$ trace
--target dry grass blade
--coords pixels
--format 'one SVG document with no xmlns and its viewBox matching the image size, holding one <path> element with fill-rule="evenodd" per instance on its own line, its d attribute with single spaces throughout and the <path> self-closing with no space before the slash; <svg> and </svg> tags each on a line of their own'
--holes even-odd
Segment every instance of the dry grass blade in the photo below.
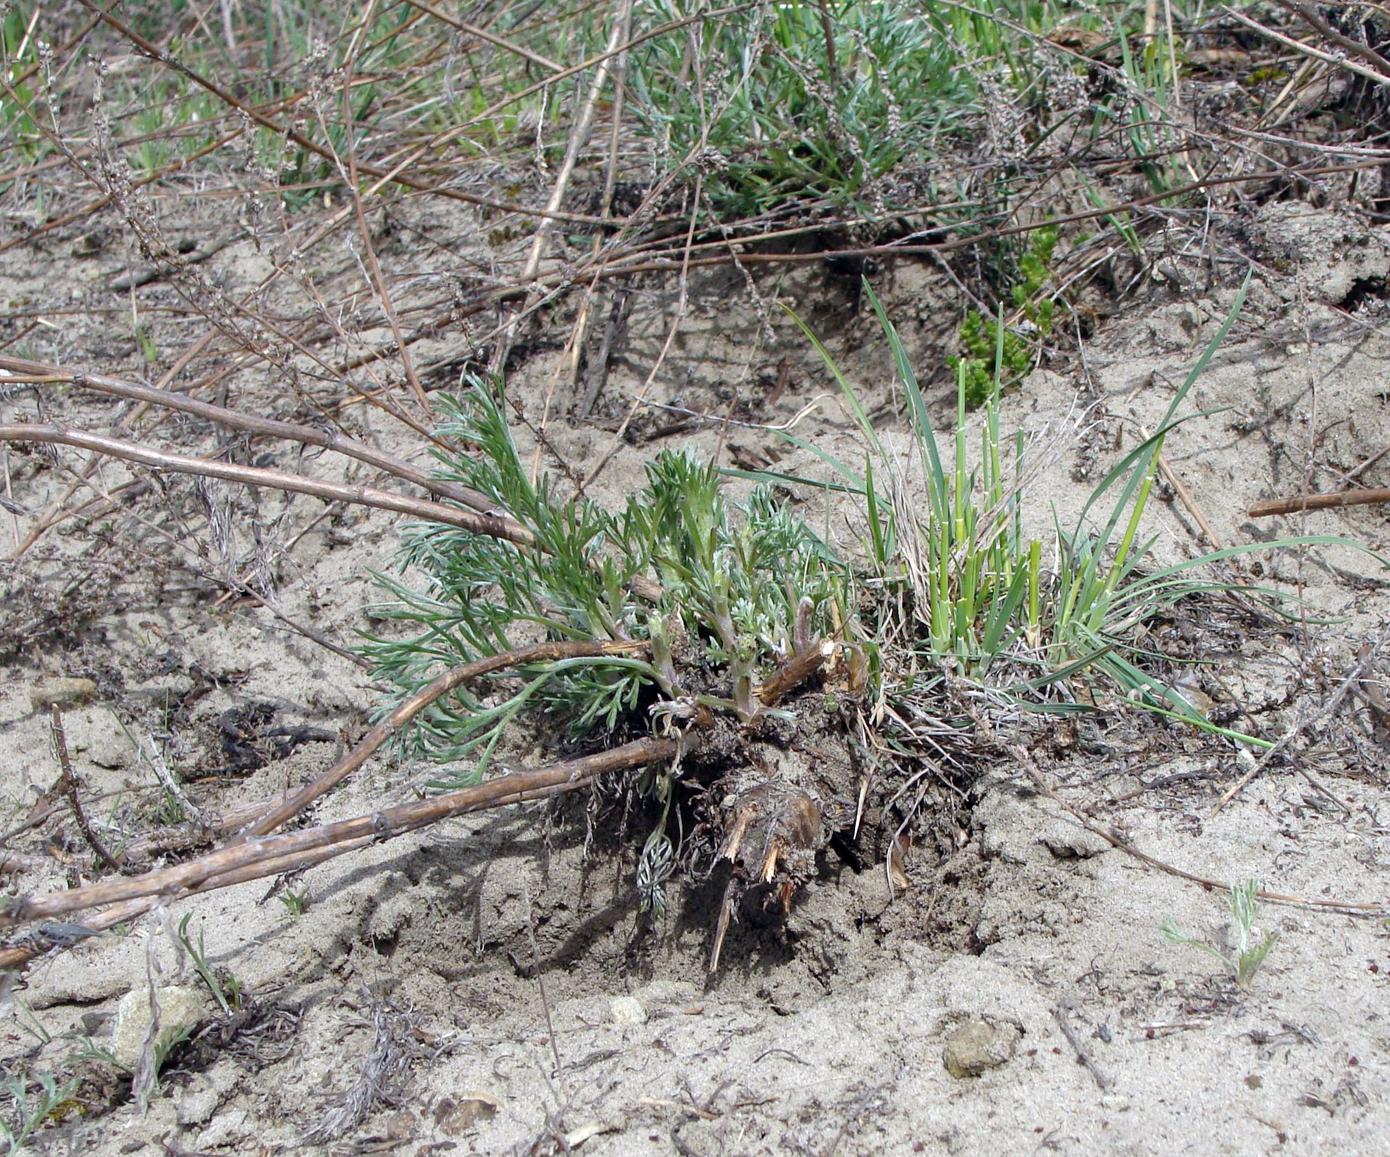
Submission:
<svg viewBox="0 0 1390 1157">
<path fill-rule="evenodd" d="M 582 148 L 587 143 L 600 97 L 608 82 L 614 58 L 621 53 L 631 9 L 631 0 L 624 0 L 617 15 L 608 41 L 607 50 L 598 66 L 581 111 L 571 131 L 564 158 L 546 206 L 547 214 L 553 214 L 562 204 Z M 531 250 L 520 279 L 523 284 L 531 282 L 535 277 L 544 254 L 553 217 L 543 217 L 533 238 Z M 493 357 L 493 369 L 499 373 L 504 367 L 513 341 L 516 318 L 506 328 Z"/>
<path fill-rule="evenodd" d="M 388 999 L 370 991 L 364 983 L 363 994 L 370 1010 L 371 1043 L 351 1084 L 306 1135 L 305 1139 L 311 1142 L 326 1142 L 336 1140 L 363 1122 L 376 1105 L 384 1102 L 391 1103 L 398 1092 L 396 1087 L 411 1059 L 424 1051 L 415 1033 L 420 1017 L 415 1011 L 396 1007 Z"/>
</svg>

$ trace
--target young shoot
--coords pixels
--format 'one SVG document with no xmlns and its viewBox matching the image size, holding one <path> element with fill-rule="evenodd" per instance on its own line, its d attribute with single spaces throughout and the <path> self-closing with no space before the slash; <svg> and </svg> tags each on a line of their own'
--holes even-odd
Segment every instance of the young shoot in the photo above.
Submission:
<svg viewBox="0 0 1390 1157">
<path fill-rule="evenodd" d="M 1260 888 L 1258 880 L 1251 879 L 1232 886 L 1229 901 L 1233 945 L 1229 952 L 1203 939 L 1184 933 L 1171 920 L 1161 929 L 1168 942 L 1194 948 L 1205 953 L 1220 962 L 1233 977 L 1240 988 L 1248 989 L 1254 977 L 1278 939 L 1278 932 L 1259 933 L 1256 923 L 1259 911 L 1258 897 Z"/>
</svg>

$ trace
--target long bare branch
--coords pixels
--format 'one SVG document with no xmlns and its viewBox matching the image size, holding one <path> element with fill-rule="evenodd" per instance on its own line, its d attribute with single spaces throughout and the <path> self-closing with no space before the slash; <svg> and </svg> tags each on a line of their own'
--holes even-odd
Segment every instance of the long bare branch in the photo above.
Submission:
<svg viewBox="0 0 1390 1157">
<path fill-rule="evenodd" d="M 452 668 L 407 699 L 380 721 L 350 752 L 289 799 L 281 803 L 249 826 L 246 832 L 248 838 L 259 837 L 273 831 L 345 779 L 422 710 L 468 681 L 484 675 L 534 662 L 583 657 L 636 653 L 645 649 L 646 643 L 559 641 L 523 647 Z"/>
<path fill-rule="evenodd" d="M 179 866 L 83 887 L 11 900 L 0 913 L 0 928 L 35 919 L 46 919 L 149 896 L 177 897 L 221 879 L 225 882 L 254 878 L 256 865 L 270 872 L 285 871 L 324 850 L 348 844 L 359 848 L 364 840 L 382 842 L 459 815 L 574 791 L 586 787 L 602 774 L 675 758 L 687 740 L 672 738 L 647 738 L 533 771 L 511 773 L 462 790 L 404 804 L 303 831 L 237 842 Z"/>
<path fill-rule="evenodd" d="M 140 444 L 52 424 L 0 424 L 0 442 L 32 442 L 66 444 L 162 470 L 216 478 L 239 483 L 313 495 L 328 501 L 341 501 L 400 513 L 529 546 L 534 544 L 534 537 L 528 529 L 498 514 L 479 513 L 364 486 L 352 486 L 303 477 L 284 471 L 239 465 L 159 451 Z"/>
<path fill-rule="evenodd" d="M 419 486 L 439 497 L 447 497 L 481 513 L 495 510 L 495 504 L 479 491 L 432 477 L 407 462 L 350 437 L 301 424 L 257 416 L 196 399 L 184 393 L 104 375 L 84 372 L 50 364 L 0 355 L 0 369 L 5 381 L 44 384 L 67 384 L 192 415 L 221 426 L 326 449 L 364 463 Z"/>
<path fill-rule="evenodd" d="M 1248 509 L 1247 516 L 1251 518 L 1260 518 L 1319 510 L 1390 502 L 1390 488 L 1365 488 L 1326 494 L 1307 494 L 1285 499 L 1266 500 L 1255 504 Z"/>
</svg>

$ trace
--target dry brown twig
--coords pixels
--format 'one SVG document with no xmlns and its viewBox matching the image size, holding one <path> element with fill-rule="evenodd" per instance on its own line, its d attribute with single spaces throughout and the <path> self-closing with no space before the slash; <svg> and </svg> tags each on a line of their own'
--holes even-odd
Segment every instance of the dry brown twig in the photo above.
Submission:
<svg viewBox="0 0 1390 1157">
<path fill-rule="evenodd" d="M 435 496 L 449 498 L 479 512 L 494 511 L 495 505 L 484 494 L 432 476 L 403 460 L 350 437 L 310 426 L 260 416 L 196 399 L 186 394 L 117 378 L 24 359 L 0 356 L 0 382 L 47 384 L 67 384 L 184 413 L 230 428 L 261 436 L 277 438 L 329 450 L 374 467 L 420 487 Z"/>
<path fill-rule="evenodd" d="M 473 679 L 533 662 L 570 658 L 639 653 L 647 648 L 643 643 L 585 642 L 550 642 L 516 649 L 456 667 L 442 674 L 387 715 L 344 757 L 295 795 L 252 823 L 246 831 L 246 838 L 261 836 L 274 830 L 339 784 L 426 707 Z"/>
<path fill-rule="evenodd" d="M 1383 70 L 1385 62 L 1378 60 L 1375 68 L 1354 63 L 1343 55 L 1339 56 L 1315 47 L 1259 22 L 1232 8 L 1227 8 L 1228 14 L 1242 24 L 1274 42 L 1319 62 L 1351 72 L 1378 85 L 1390 86 L 1390 75 Z M 1306 19 L 1310 16 L 1303 6 L 1284 3 L 1285 7 L 1297 12 Z M 1310 21 L 1322 32 L 1333 31 L 1322 21 Z M 1339 45 L 1345 49 L 1340 40 L 1345 40 L 1359 49 L 1365 48 L 1346 38 L 1339 38 Z"/>
<path fill-rule="evenodd" d="M 382 842 L 459 815 L 562 794 L 588 786 L 602 774 L 674 758 L 690 741 L 670 738 L 647 738 L 533 771 L 510 773 L 458 791 L 377 810 L 352 818 L 288 834 L 241 839 L 182 865 L 45 895 L 14 898 L 0 914 L 0 927 L 73 913 L 133 899 L 155 896 L 170 898 L 205 890 L 232 874 L 251 870 L 237 879 L 248 879 L 289 870 L 304 855 L 346 845 L 363 846 L 357 841 Z"/>
<path fill-rule="evenodd" d="M 1230 891 L 1230 883 L 1190 872 L 1145 853 L 1114 828 L 1097 823 L 1084 811 L 1061 796 L 1042 774 L 1030 752 L 1021 745 L 1013 745 L 1008 749 L 1038 791 L 1064 810 L 1085 829 L 1130 856 L 1165 873 L 1212 890 Z M 1256 897 L 1264 901 L 1364 917 L 1384 917 L 1390 914 L 1390 903 L 1372 901 L 1368 902 L 1298 896 L 1261 889 Z"/>
<path fill-rule="evenodd" d="M 80 783 L 69 756 L 62 713 L 58 705 L 53 703 L 50 710 L 50 726 L 52 739 L 61 770 L 60 784 L 80 833 L 97 858 L 108 870 L 120 872 L 123 866 L 111 853 L 92 827 L 80 800 Z"/>
<path fill-rule="evenodd" d="M 600 198 L 600 215 L 611 218 L 614 193 L 616 189 L 621 135 L 626 94 L 627 58 L 625 54 L 616 58 L 612 68 L 613 92 L 604 187 Z M 571 391 L 577 385 L 580 365 L 594 302 L 598 278 L 589 282 L 582 297 L 574 326 L 568 343 L 566 364 L 560 372 L 566 373 Z M 590 262 L 600 259 L 604 244 L 603 233 L 596 232 L 591 245 Z M 586 390 L 586 403 L 575 403 L 576 414 L 586 416 L 593 399 Z M 631 8 L 629 3 L 624 10 L 625 25 L 630 28 Z M 601 357 L 603 363 L 607 360 L 607 339 Z M 551 392 L 552 396 L 559 377 L 552 383 Z M 548 396 L 546 406 L 547 412 L 552 400 Z"/>
<path fill-rule="evenodd" d="M 592 485 L 619 451 L 630 426 L 645 402 L 650 389 L 666 360 L 685 316 L 688 296 L 690 248 L 694 238 L 703 178 L 698 176 L 686 236 L 686 245 L 678 278 L 677 299 L 666 337 L 656 359 L 610 441 L 609 446 L 584 478 L 579 488 L 582 492 Z"/>
<path fill-rule="evenodd" d="M 477 513 L 366 486 L 355 486 L 312 479 L 280 470 L 246 466 L 165 452 L 124 440 L 50 424 L 22 424 L 0 424 L 0 442 L 31 442 L 68 445 L 157 469 L 312 495 L 328 501 L 347 502 L 455 526 L 475 533 L 531 546 L 535 538 L 529 531 L 504 516 Z"/>
<path fill-rule="evenodd" d="M 1286 748 L 1301 734 L 1322 720 L 1330 718 L 1349 694 L 1355 691 L 1370 672 L 1380 651 L 1390 639 L 1390 628 L 1387 628 L 1373 645 L 1361 649 L 1356 662 L 1333 694 L 1310 715 L 1295 722 L 1223 795 L 1212 812 L 1213 817 L 1224 809 L 1241 791 L 1270 765 L 1274 758 Z M 1319 791 L 1330 798 L 1341 810 L 1346 811 L 1345 805 L 1304 769 L 1300 769 Z"/>
<path fill-rule="evenodd" d="M 351 94 L 352 63 L 353 55 L 349 52 L 349 63 L 345 69 L 342 87 L 342 113 L 347 130 L 346 137 L 348 144 L 346 167 L 333 149 L 333 160 L 343 177 L 354 212 L 371 281 L 375 289 L 380 309 L 386 320 L 398 349 L 403 374 L 418 403 L 426 416 L 430 413 L 429 403 L 415 370 L 412 356 L 404 343 L 396 310 L 387 281 L 381 269 L 360 192 L 359 165 L 355 140 Z M 359 21 L 358 33 L 369 24 L 375 7 L 375 0 L 371 1 Z M 326 140 L 333 140 L 328 128 L 319 116 Z"/>
<path fill-rule="evenodd" d="M 1309 494 L 1283 499 L 1264 500 L 1248 508 L 1247 517 L 1259 518 L 1321 510 L 1390 502 L 1390 488 L 1358 488 L 1330 494 Z"/>
<path fill-rule="evenodd" d="M 580 113 L 571 129 L 565 155 L 546 206 L 547 215 L 542 218 L 533 238 L 530 254 L 520 277 L 520 284 L 527 287 L 535 278 L 545 251 L 554 215 L 562 204 L 581 151 L 588 141 L 599 99 L 608 82 L 614 59 L 622 54 L 633 0 L 621 0 L 609 37 L 606 50 L 599 63 Z M 491 360 L 493 373 L 501 373 L 513 344 L 516 330 L 514 317 L 505 327 Z"/>
<path fill-rule="evenodd" d="M 418 0 L 406 0 L 412 7 L 453 28 L 556 73 L 564 71 L 563 67 L 534 51 L 498 35 L 489 29 L 451 16 Z"/>
<path fill-rule="evenodd" d="M 54 501 L 35 522 L 22 542 L 17 545 L 11 558 L 19 558 L 49 529 L 67 517 L 67 505 L 80 488 L 81 482 L 76 480 L 67 489 L 64 494 Z M 160 379 L 161 384 L 168 384 L 200 353 L 211 340 L 212 333 L 209 329 L 198 341 L 191 344 Z M 125 429 L 137 422 L 146 409 L 143 402 L 119 421 L 117 429 Z M 21 359 L 9 359 L 17 366 L 42 367 L 36 376 L 49 378 L 47 371 L 54 368 L 42 363 L 27 362 Z M 16 369 L 6 372 L 8 380 L 22 380 L 31 370 Z M 89 477 L 96 464 L 92 462 L 86 467 L 82 477 Z"/>
<path fill-rule="evenodd" d="M 97 932 L 143 915 L 158 902 L 298 869 L 467 813 L 568 793 L 588 786 L 603 774 L 671 759 L 699 747 L 701 722 L 681 737 L 651 737 L 538 770 L 501 776 L 470 788 L 278 837 L 267 834 L 343 781 L 422 710 L 469 679 L 535 661 L 584 655 L 633 653 L 644 648 L 642 643 L 557 642 L 537 644 L 450 670 L 395 709 L 347 754 L 295 795 L 279 803 L 230 843 L 185 864 L 140 875 L 14 901 L 0 915 L 0 927 L 113 905 L 87 918 L 84 926 Z M 838 645 L 825 641 L 803 648 L 770 680 L 753 690 L 758 702 L 772 706 L 839 655 Z M 0 950 L 0 969 L 17 967 L 43 949 L 31 944 Z"/>
<path fill-rule="evenodd" d="M 406 464 L 347 438 L 306 427 L 248 416 L 231 410 L 111 378 L 69 378 L 61 370 L 56 376 L 34 375 L 47 380 L 69 380 L 197 414 L 226 425 L 331 448 L 442 492 L 445 496 L 475 507 L 474 512 L 369 487 L 333 483 L 286 472 L 169 453 L 132 442 L 50 424 L 0 424 L 0 444 L 31 442 L 66 444 L 153 468 L 312 495 L 328 501 L 342 501 L 434 521 L 526 547 L 536 545 L 532 532 L 474 491 L 447 483 L 441 485 Z M 661 588 L 654 580 L 638 575 L 630 581 L 630 590 L 650 602 L 660 598 Z M 20 369 L 53 368 L 20 359 L 0 359 L 0 371 L 8 363 Z"/>
</svg>

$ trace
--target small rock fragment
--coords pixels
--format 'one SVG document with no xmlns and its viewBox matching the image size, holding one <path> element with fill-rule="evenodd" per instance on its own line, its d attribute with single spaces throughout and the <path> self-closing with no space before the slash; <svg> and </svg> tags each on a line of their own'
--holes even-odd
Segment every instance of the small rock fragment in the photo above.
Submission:
<svg viewBox="0 0 1390 1157">
<path fill-rule="evenodd" d="M 89 678 L 79 677 L 52 677 L 37 681 L 30 689 L 30 701 L 35 710 L 46 709 L 55 705 L 62 706 L 76 704 L 94 696 L 97 689 L 95 681 Z"/>
<path fill-rule="evenodd" d="M 651 1007 L 678 1005 L 695 1001 L 699 996 L 699 989 L 689 981 L 663 980 L 654 981 L 635 990 L 632 995 L 646 1008 Z"/>
<path fill-rule="evenodd" d="M 187 1127 L 206 1124 L 210 1120 L 221 1102 L 223 1092 L 215 1086 L 202 1074 L 193 1079 L 177 1098 L 176 1119 L 181 1126 Z"/>
<path fill-rule="evenodd" d="M 972 1019 L 963 1023 L 948 1035 L 943 1053 L 943 1062 L 948 1072 L 957 1079 L 979 1076 L 987 1070 L 1001 1066 L 1013 1057 L 1020 1034 L 1018 1026 L 1009 1024 L 996 1025 L 982 1019 Z"/>
<path fill-rule="evenodd" d="M 588 1140 L 601 1135 L 620 1131 L 619 1126 L 603 1121 L 591 1121 L 574 1130 L 563 1138 L 564 1147 L 566 1151 L 577 1149 Z"/>
<path fill-rule="evenodd" d="M 501 1107 L 502 1101 L 486 1091 L 466 1091 L 455 1097 L 446 1096 L 437 1103 L 433 1112 L 436 1125 L 447 1135 L 457 1136 L 478 1122 L 491 1119 Z"/>
<path fill-rule="evenodd" d="M 620 996 L 610 999 L 610 1014 L 615 1024 L 624 1025 L 637 1025 L 644 1024 L 647 1019 L 647 1012 L 641 1002 L 633 996 Z"/>
<path fill-rule="evenodd" d="M 117 1004 L 112 1030 L 111 1052 L 118 1063 L 133 1070 L 138 1063 L 152 1020 L 148 988 L 128 992 Z M 203 990 L 186 986 L 164 986 L 156 990 L 161 1038 L 183 1029 L 194 1029 L 210 1015 Z"/>
</svg>

